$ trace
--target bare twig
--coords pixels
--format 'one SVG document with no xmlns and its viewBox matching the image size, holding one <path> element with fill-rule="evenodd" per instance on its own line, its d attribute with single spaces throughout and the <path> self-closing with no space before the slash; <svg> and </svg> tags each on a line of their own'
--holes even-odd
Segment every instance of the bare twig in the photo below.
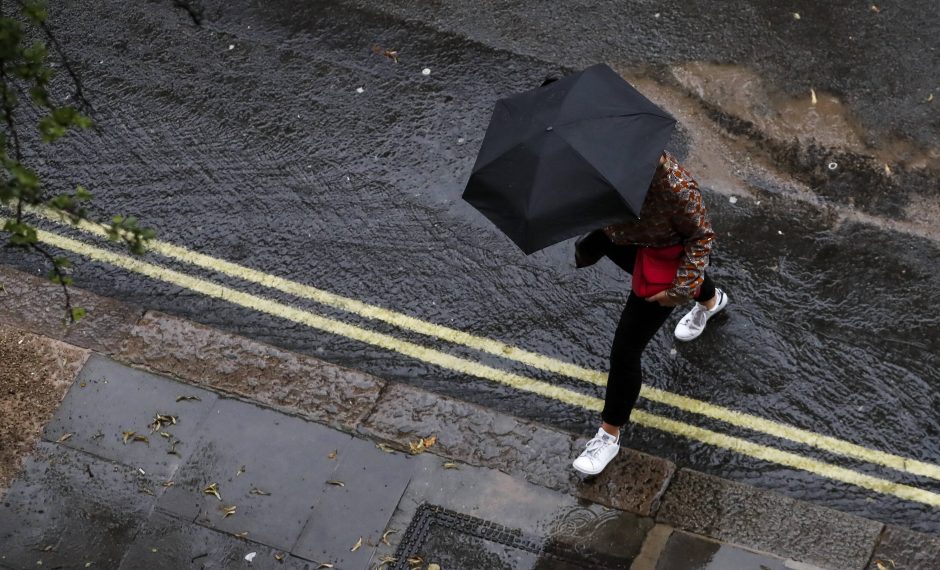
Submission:
<svg viewBox="0 0 940 570">
<path fill-rule="evenodd" d="M 73 83 L 74 87 L 73 97 L 78 101 L 80 106 L 91 115 L 95 115 L 95 110 L 88 99 L 84 96 L 84 86 L 78 74 L 74 69 L 66 56 L 63 48 L 47 22 L 43 21 L 37 23 L 49 42 L 53 47 L 63 66 Z M 23 0 L 13 0 L 21 9 L 26 7 Z"/>
<path fill-rule="evenodd" d="M 21 148 L 18 133 L 16 129 L 13 106 L 8 96 L 8 82 L 6 72 L 6 62 L 0 59 L 0 81 L 2 81 L 2 89 L 0 89 L 0 96 L 2 96 L 2 106 L 5 122 L 12 138 L 14 153 L 17 162 L 21 162 L 22 158 Z M 16 213 L 16 220 L 18 224 L 22 222 L 23 197 L 21 193 L 17 198 Z M 2 13 L 2 7 L 0 7 L 0 13 Z"/>
<path fill-rule="evenodd" d="M 76 322 L 71 302 L 71 298 L 65 274 L 56 262 L 55 257 L 41 246 L 31 243 L 29 247 L 44 256 L 51 265 L 60 285 L 62 286 L 65 298 L 65 309 L 69 323 L 73 324 Z"/>
</svg>

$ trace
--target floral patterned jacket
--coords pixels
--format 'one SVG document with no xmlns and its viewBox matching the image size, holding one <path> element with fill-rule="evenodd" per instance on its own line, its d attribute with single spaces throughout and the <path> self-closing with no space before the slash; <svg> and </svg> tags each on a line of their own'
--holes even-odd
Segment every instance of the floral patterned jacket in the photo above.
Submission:
<svg viewBox="0 0 940 570">
<path fill-rule="evenodd" d="M 638 219 L 604 227 L 604 232 L 613 243 L 620 245 L 636 244 L 640 246 L 661 247 L 684 244 L 684 256 L 672 285 L 667 294 L 673 298 L 692 299 L 702 283 L 715 237 L 698 185 L 689 171 L 682 167 L 671 153 L 664 152 L 665 162 L 657 171 L 644 202 Z"/>
</svg>

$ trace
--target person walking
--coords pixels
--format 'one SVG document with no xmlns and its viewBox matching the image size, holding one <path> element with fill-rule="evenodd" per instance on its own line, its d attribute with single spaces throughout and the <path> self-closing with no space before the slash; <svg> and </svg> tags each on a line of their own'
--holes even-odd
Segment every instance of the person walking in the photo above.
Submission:
<svg viewBox="0 0 940 570">
<path fill-rule="evenodd" d="M 572 466 L 575 470 L 586 475 L 598 475 L 619 453 L 620 431 L 627 422 L 639 396 L 642 382 L 641 356 L 648 343 L 669 317 L 675 307 L 696 300 L 694 306 L 678 323 L 673 334 L 679 341 L 690 341 L 702 334 L 709 319 L 728 305 L 728 294 L 716 287 L 706 270 L 715 237 L 698 185 L 690 173 L 680 165 L 673 155 L 664 150 L 637 219 L 603 227 L 579 239 L 575 246 L 576 265 L 580 268 L 592 265 L 605 256 L 633 276 L 634 284 L 616 330 L 611 348 L 610 365 L 601 426 Z M 667 250 L 672 246 L 677 253 L 675 276 L 671 283 L 657 293 L 647 296 L 636 294 L 641 276 L 634 273 L 638 257 Z M 648 257 L 643 262 L 656 260 Z"/>
</svg>

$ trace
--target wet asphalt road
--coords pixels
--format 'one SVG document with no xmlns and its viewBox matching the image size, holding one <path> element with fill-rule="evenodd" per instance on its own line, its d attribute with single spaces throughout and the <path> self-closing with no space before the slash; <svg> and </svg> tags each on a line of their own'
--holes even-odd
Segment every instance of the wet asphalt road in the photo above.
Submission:
<svg viewBox="0 0 940 570">
<path fill-rule="evenodd" d="M 898 80 L 878 81 L 886 59 L 917 39 L 901 33 L 918 2 L 898 8 L 888 52 L 857 51 L 816 32 L 803 37 L 779 33 L 767 41 L 763 23 L 781 16 L 731 3 L 701 21 L 693 43 L 661 33 L 621 52 L 629 33 L 648 28 L 630 24 L 614 41 L 577 43 L 587 34 L 564 33 L 562 47 L 546 50 L 548 31 L 535 24 L 511 41 L 498 41 L 505 30 L 427 13 L 438 28 L 459 27 L 496 47 L 395 17 L 338 3 L 260 2 L 211 3 L 205 27 L 197 28 L 168 2 L 118 3 L 75 2 L 53 12 L 63 40 L 84 75 L 103 133 L 82 133 L 35 158 L 51 186 L 85 183 L 97 195 L 96 211 L 136 213 L 166 241 L 380 306 L 596 369 L 606 369 L 606 351 L 630 285 L 611 263 L 576 272 L 568 242 L 527 258 L 459 198 L 496 98 L 523 89 L 584 60 L 620 56 L 618 63 L 638 65 L 693 59 L 738 57 L 778 83 L 788 83 L 788 72 L 818 86 L 823 76 L 853 92 L 850 103 L 876 139 L 908 132 L 922 144 L 937 145 L 936 108 L 924 110 L 900 94 L 903 81 L 923 91 L 936 64 L 914 56 L 895 66 Z M 712 272 L 734 303 L 695 344 L 676 346 L 667 329 L 658 334 L 644 360 L 648 384 L 904 456 L 940 464 L 940 322 L 932 277 L 940 268 L 938 243 L 868 224 L 839 221 L 828 208 L 797 200 L 766 179 L 748 180 L 751 192 L 734 203 L 702 178 L 720 241 Z M 85 260 L 74 271 L 78 286 L 350 366 L 579 432 L 593 431 L 596 418 L 586 412 L 442 370 L 387 352 L 254 313 Z M 940 512 L 637 427 L 624 443 L 685 465 L 903 526 L 940 533 Z M 643 402 L 655 412 L 940 493 L 940 482 L 911 478 Z M 209 273 L 199 273 L 250 291 L 422 343 L 426 339 Z M 846 69 L 798 63 L 808 37 L 825 43 L 826 51 L 857 56 Z M 603 390 L 445 345 L 449 351 L 602 397 Z M 0 262 L 39 271 L 38 261 L 4 251 Z M 371 53 L 373 44 L 400 50 L 400 64 Z M 590 14 L 606 27 L 629 20 L 621 13 L 612 19 Z M 910 201 L 902 187 L 889 200 Z M 404 2 L 398 16 L 415 17 Z M 924 35 L 938 24 L 928 18 Z"/>
</svg>

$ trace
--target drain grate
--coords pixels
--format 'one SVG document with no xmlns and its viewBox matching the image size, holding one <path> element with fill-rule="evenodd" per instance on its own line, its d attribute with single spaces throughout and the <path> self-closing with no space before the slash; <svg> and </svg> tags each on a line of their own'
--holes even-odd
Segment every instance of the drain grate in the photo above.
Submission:
<svg viewBox="0 0 940 570">
<path fill-rule="evenodd" d="M 608 570 L 612 567 L 605 561 L 575 550 L 568 546 L 536 537 L 528 536 L 519 530 L 506 527 L 493 522 L 448 510 L 435 505 L 423 504 L 418 509 L 401 540 L 395 554 L 397 562 L 389 568 L 396 570 L 409 570 L 415 567 L 426 568 L 429 563 L 436 563 L 449 570 Z M 422 562 L 412 566 L 409 559 Z"/>
</svg>

